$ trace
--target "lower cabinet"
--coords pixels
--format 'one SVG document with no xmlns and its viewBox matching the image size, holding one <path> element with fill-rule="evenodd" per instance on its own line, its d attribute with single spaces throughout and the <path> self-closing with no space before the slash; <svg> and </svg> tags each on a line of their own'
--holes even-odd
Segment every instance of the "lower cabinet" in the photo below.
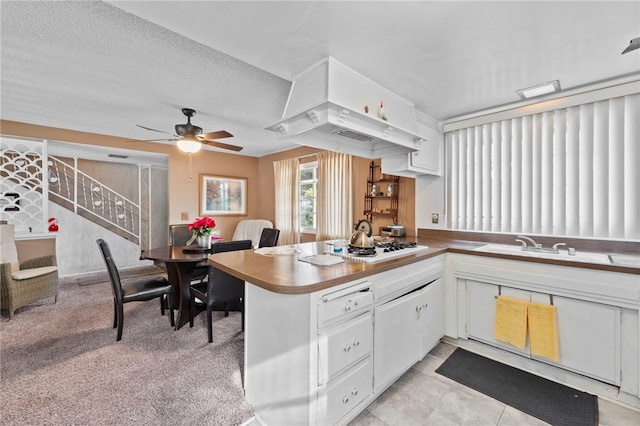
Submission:
<svg viewBox="0 0 640 426">
<path fill-rule="evenodd" d="M 483 281 L 468 279 L 458 279 L 458 285 L 466 286 L 466 325 L 467 337 L 528 357 L 620 387 L 621 366 L 622 314 L 623 309 L 617 306 L 549 294 Z M 547 358 L 531 355 L 528 334 L 526 347 L 522 349 L 497 340 L 494 336 L 497 299 L 499 294 L 518 299 L 537 303 L 552 304 L 556 307 L 556 318 L 559 348 L 559 361 L 555 362 Z"/>
<path fill-rule="evenodd" d="M 326 290 L 308 294 L 289 295 L 273 293 L 247 282 L 245 290 L 245 395 L 260 423 L 268 425 L 323 425 L 346 424 L 358 415 L 374 398 L 436 345 L 444 334 L 444 287 L 442 278 L 443 256 L 411 264 Z"/>
<path fill-rule="evenodd" d="M 374 342 L 375 364 L 374 368 L 375 388 L 376 392 L 385 388 L 394 380 L 420 359 L 436 345 L 444 334 L 444 281 L 440 278 L 401 297 L 375 307 L 375 333 Z"/>
</svg>

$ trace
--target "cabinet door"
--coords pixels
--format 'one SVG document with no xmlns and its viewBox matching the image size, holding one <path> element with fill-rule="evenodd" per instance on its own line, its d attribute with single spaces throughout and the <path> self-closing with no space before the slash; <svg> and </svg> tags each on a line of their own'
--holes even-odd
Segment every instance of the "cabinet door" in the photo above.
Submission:
<svg viewBox="0 0 640 426">
<path fill-rule="evenodd" d="M 419 318 L 421 335 L 421 350 L 420 357 L 422 358 L 432 349 L 436 346 L 444 335 L 445 313 L 445 305 L 444 282 L 442 278 L 434 281 L 422 290 Z"/>
<path fill-rule="evenodd" d="M 507 344 L 495 339 L 495 319 L 497 302 L 497 298 L 499 294 L 523 300 L 530 301 L 530 292 L 528 291 L 504 287 L 500 288 L 498 285 L 468 280 L 467 285 L 468 316 L 467 331 L 469 338 L 481 341 L 525 356 L 529 356 L 529 347 L 528 342 L 523 350 L 515 346 Z"/>
<path fill-rule="evenodd" d="M 420 303 L 421 292 L 413 292 L 375 308 L 374 345 L 374 376 L 376 392 L 383 387 L 390 381 L 405 371 L 419 359 L 421 346 L 421 342 L 417 317 L 417 309 Z"/>
<path fill-rule="evenodd" d="M 620 385 L 620 320 L 621 312 L 620 308 L 596 303 L 561 297 L 553 296 L 553 303 L 556 307 L 559 349 L 559 364 L 564 367 L 615 385 Z M 545 362 L 551 362 L 545 358 L 533 357 Z"/>
</svg>

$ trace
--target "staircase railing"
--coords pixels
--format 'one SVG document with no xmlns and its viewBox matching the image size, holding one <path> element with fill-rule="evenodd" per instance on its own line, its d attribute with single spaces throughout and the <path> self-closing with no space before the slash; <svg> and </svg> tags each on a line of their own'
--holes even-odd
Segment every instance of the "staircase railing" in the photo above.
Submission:
<svg viewBox="0 0 640 426">
<path fill-rule="evenodd" d="M 140 220 L 141 214 L 139 205 L 121 194 L 76 168 L 53 156 L 48 156 L 49 192 L 63 199 L 77 215 L 84 213 L 94 218 L 96 222 L 138 244 L 140 243 Z"/>
</svg>

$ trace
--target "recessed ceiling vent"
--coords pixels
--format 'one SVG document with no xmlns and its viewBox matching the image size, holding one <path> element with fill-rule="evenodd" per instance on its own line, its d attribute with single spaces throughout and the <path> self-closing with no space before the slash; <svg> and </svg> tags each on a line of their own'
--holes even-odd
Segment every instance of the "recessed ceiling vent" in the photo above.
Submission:
<svg viewBox="0 0 640 426">
<path fill-rule="evenodd" d="M 374 138 L 371 137 L 360 133 L 358 133 L 348 129 L 342 129 L 335 132 L 333 133 L 336 135 L 346 137 L 363 142 L 369 142 L 373 141 Z"/>
<path fill-rule="evenodd" d="M 293 81 L 282 120 L 266 128 L 281 134 L 281 138 L 297 144 L 349 154 L 371 159 L 388 157 L 413 152 L 419 149 L 419 142 L 425 139 L 419 135 L 415 109 L 412 103 L 329 57 L 300 74 Z"/>
</svg>

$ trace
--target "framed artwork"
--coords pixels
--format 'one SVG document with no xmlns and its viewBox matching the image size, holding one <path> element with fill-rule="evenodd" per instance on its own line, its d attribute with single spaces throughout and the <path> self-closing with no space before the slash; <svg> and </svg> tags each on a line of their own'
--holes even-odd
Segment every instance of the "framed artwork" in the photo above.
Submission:
<svg viewBox="0 0 640 426">
<path fill-rule="evenodd" d="M 241 215 L 247 215 L 247 179 L 234 177 L 216 176 L 200 174 L 200 216 Z"/>
</svg>

